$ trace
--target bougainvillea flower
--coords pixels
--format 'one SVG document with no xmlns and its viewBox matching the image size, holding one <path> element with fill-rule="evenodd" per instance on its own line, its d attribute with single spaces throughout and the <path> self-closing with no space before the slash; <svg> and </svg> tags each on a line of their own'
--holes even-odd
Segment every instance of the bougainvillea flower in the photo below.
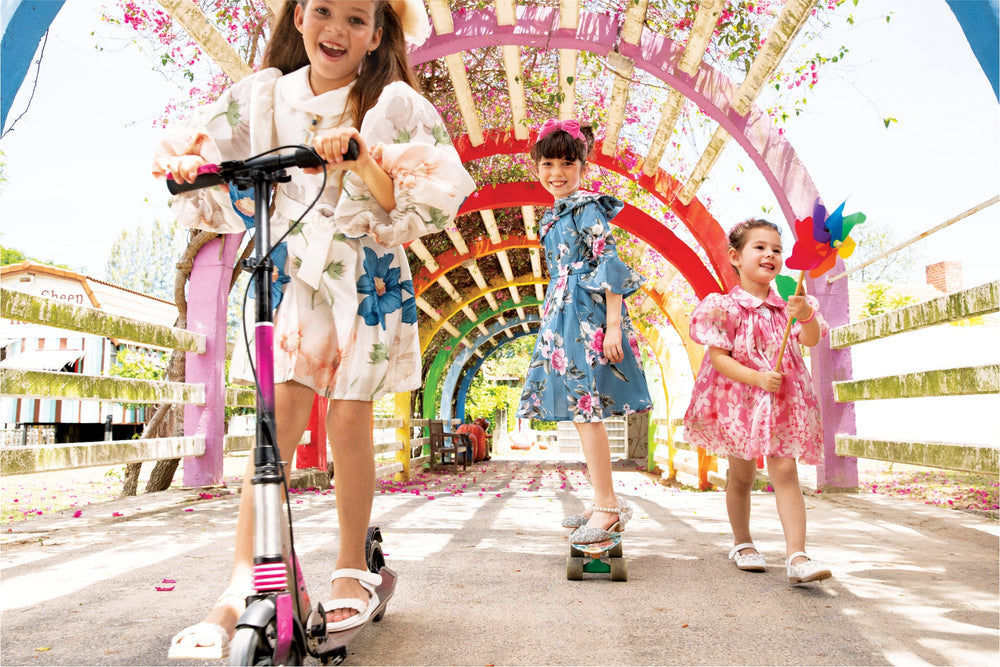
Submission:
<svg viewBox="0 0 1000 667">
<path fill-rule="evenodd" d="M 796 240 L 791 254 L 785 263 L 789 268 L 809 271 L 811 277 L 818 277 L 834 266 L 838 257 L 847 258 L 852 254 L 856 245 L 848 235 L 856 225 L 865 221 L 866 217 L 863 213 L 855 213 L 845 217 L 843 211 L 846 202 L 841 203 L 833 213 L 827 218 L 825 208 L 817 202 L 812 216 L 797 220 L 795 224 Z"/>
</svg>

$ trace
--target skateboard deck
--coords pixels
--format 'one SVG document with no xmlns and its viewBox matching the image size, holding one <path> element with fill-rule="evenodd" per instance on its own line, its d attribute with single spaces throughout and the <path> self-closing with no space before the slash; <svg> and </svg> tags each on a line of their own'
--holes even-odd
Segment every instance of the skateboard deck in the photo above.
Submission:
<svg viewBox="0 0 1000 667">
<path fill-rule="evenodd" d="M 382 583 L 376 587 L 376 593 L 379 598 L 379 604 L 367 622 L 359 626 L 340 631 L 327 634 L 315 648 L 312 653 L 317 656 L 323 665 L 338 665 L 346 659 L 348 646 L 359 634 L 373 622 L 379 622 L 384 615 L 388 602 L 393 595 L 397 579 L 397 575 L 390 567 L 382 566 L 378 572 L 382 577 Z"/>
<path fill-rule="evenodd" d="M 594 573 L 609 574 L 613 581 L 627 581 L 627 566 L 623 554 L 621 539 L 621 533 L 613 532 L 608 540 L 596 543 L 582 544 L 570 543 L 570 553 L 567 559 L 567 580 L 582 580 L 584 573 Z"/>
</svg>

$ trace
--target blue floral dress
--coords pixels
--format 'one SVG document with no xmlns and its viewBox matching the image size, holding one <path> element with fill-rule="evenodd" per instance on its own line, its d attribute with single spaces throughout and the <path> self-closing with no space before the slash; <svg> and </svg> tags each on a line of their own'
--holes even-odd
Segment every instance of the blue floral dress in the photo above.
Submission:
<svg viewBox="0 0 1000 667">
<path fill-rule="evenodd" d="M 273 201 L 270 238 L 276 243 L 296 219 L 302 219 L 275 254 L 284 269 L 274 301 L 279 304 L 274 317 L 274 381 L 297 381 L 327 398 L 372 401 L 387 393 L 409 391 L 421 386 L 420 350 L 414 289 L 403 245 L 424 234 L 439 231 L 452 222 L 465 197 L 476 189 L 432 104 L 405 83 L 397 81 L 384 88 L 376 105 L 367 112 L 359 127 L 373 157 L 393 179 L 396 208 L 386 213 L 357 174 L 332 172 L 321 194 L 322 175 L 289 169 L 290 182 L 278 185 Z M 154 173 L 161 169 L 160 158 L 197 153 L 210 162 L 246 158 L 279 145 L 310 144 L 318 131 L 353 124 L 348 97 L 352 84 L 317 96 L 311 92 L 307 67 L 283 76 L 278 69 L 264 69 L 234 84 L 210 107 L 165 134 L 154 159 Z M 244 231 L 246 219 L 252 220 L 254 201 L 217 186 L 179 195 L 172 206 L 181 225 L 228 234 Z M 241 340 L 236 346 L 231 371 L 236 379 L 253 380 Z"/>
<path fill-rule="evenodd" d="M 610 196 L 577 191 L 573 195 L 557 201 L 542 217 L 540 231 L 551 279 L 546 292 L 542 320 L 518 411 L 518 417 L 552 421 L 590 422 L 602 420 L 613 415 L 624 415 L 649 410 L 652 405 L 641 364 L 637 337 L 623 300 L 621 322 L 624 360 L 612 365 L 602 351 L 607 318 L 605 290 L 628 297 L 638 289 L 645 279 L 618 259 L 609 221 L 623 209 L 622 201 Z"/>
</svg>

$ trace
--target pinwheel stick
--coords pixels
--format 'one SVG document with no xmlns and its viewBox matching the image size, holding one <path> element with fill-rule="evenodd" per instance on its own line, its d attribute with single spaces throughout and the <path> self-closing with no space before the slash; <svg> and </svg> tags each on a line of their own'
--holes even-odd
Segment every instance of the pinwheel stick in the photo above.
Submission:
<svg viewBox="0 0 1000 667">
<path fill-rule="evenodd" d="M 792 318 L 788 318 L 774 369 L 776 371 L 780 371 L 784 353 L 790 333 L 790 331 L 792 324 Z M 802 270 L 799 275 L 794 295 L 799 296 L 802 292 L 803 281 L 806 272 Z"/>
</svg>

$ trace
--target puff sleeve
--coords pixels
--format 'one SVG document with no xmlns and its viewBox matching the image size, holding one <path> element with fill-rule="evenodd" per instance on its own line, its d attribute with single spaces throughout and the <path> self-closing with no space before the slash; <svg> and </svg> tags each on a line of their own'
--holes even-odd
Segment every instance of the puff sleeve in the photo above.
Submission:
<svg viewBox="0 0 1000 667">
<path fill-rule="evenodd" d="M 692 338 L 696 343 L 733 351 L 739 314 L 733 311 L 732 300 L 726 295 L 719 293 L 711 293 L 696 308 L 691 316 L 689 333 Z"/>
<path fill-rule="evenodd" d="M 196 113 L 186 121 L 168 128 L 154 149 L 153 176 L 166 176 L 166 160 L 181 155 L 199 155 L 208 163 L 217 163 L 228 160 L 244 159 L 252 155 L 250 123 L 251 115 L 251 101 L 261 88 L 273 88 L 273 84 L 282 75 L 278 69 L 271 68 L 256 73 L 238 82 L 225 91 L 215 103 Z M 220 185 L 175 195 L 172 208 L 180 224 L 191 229 L 200 229 L 221 233 L 236 233 L 245 231 L 245 224 L 236 212 L 226 187 Z"/>
<path fill-rule="evenodd" d="M 393 180 L 396 207 L 389 213 L 383 210 L 357 175 L 351 172 L 344 178 L 344 187 L 335 214 L 337 227 L 350 237 L 373 234 L 381 245 L 388 247 L 407 243 L 425 234 L 440 231 L 453 221 L 465 198 L 475 190 L 476 184 L 464 168 L 457 151 L 452 145 L 440 115 L 429 101 L 402 81 L 385 87 L 376 105 L 366 113 L 360 131 L 374 158 Z"/>
<path fill-rule="evenodd" d="M 584 246 L 584 255 L 591 258 L 591 269 L 580 277 L 578 286 L 588 292 L 603 293 L 607 291 L 628 297 L 640 288 L 645 278 L 618 258 L 613 233 L 608 221 L 624 208 L 621 201 L 611 196 L 600 195 L 589 205 L 579 209 L 576 215 L 577 227 L 581 242 Z"/>
</svg>

